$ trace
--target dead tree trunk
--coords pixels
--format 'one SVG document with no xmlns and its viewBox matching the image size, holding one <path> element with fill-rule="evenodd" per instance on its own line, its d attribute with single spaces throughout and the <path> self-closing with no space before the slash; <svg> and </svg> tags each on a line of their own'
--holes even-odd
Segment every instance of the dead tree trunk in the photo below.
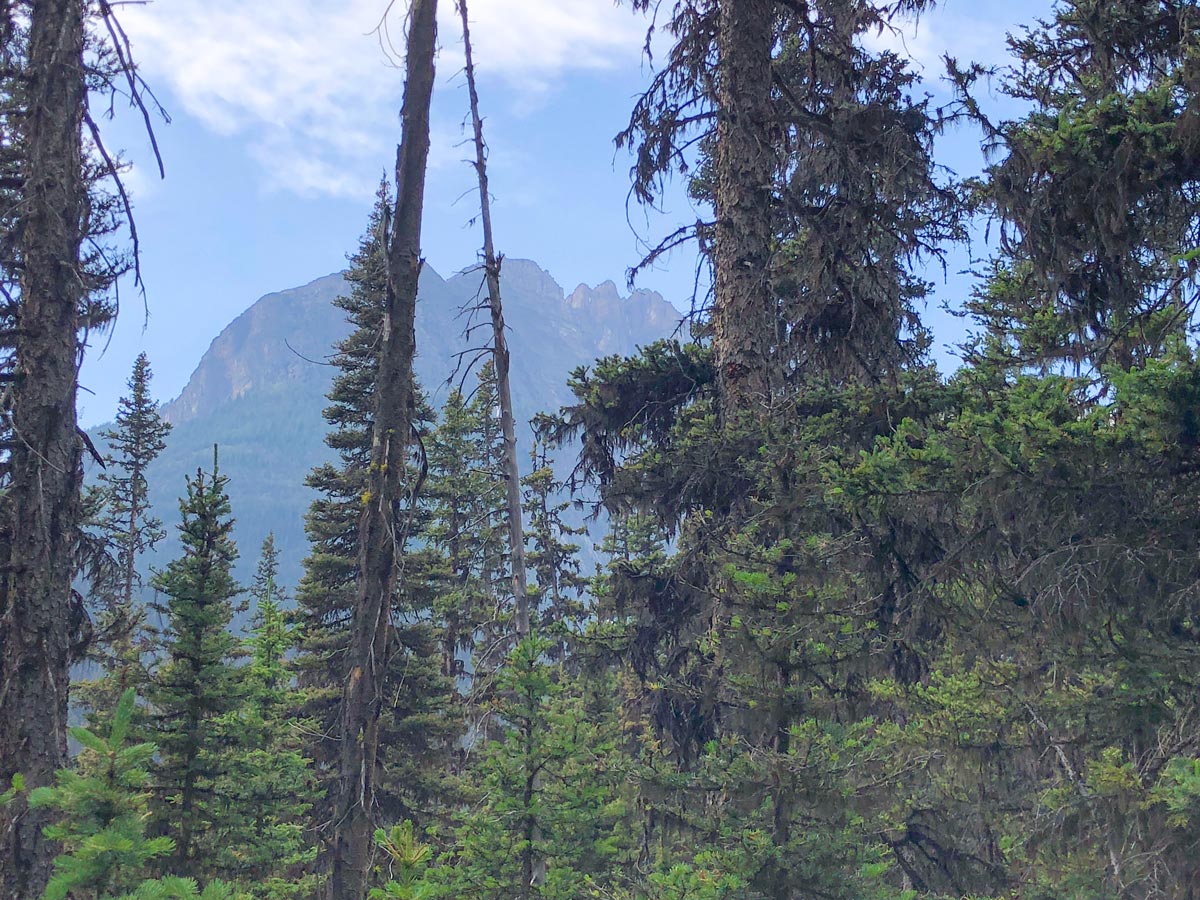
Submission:
<svg viewBox="0 0 1200 900">
<path fill-rule="evenodd" d="M 770 277 L 772 228 L 771 209 L 774 160 L 771 136 L 771 65 L 774 34 L 775 0 L 720 0 L 718 39 L 715 264 L 714 333 L 713 347 L 717 363 L 722 412 L 728 414 L 766 403 L 771 389 L 770 362 L 776 327 Z"/>
<path fill-rule="evenodd" d="M 80 517 L 81 443 L 75 428 L 79 310 L 84 287 L 80 269 L 81 233 L 85 202 L 81 133 L 85 98 L 83 59 L 84 15 L 82 0 L 34 0 L 30 5 L 27 85 L 19 140 L 23 182 L 18 244 L 21 267 L 11 420 L 11 481 L 0 505 L 0 781 L 6 786 L 13 773 L 23 773 L 29 788 L 51 783 L 54 771 L 65 765 L 69 668 L 73 633 L 79 629 L 70 586 Z M 27 900 L 41 895 L 55 850 L 42 834 L 47 813 L 27 809 L 21 800 L 0 813 L 0 897 Z"/>
<path fill-rule="evenodd" d="M 339 787 L 335 811 L 330 883 L 331 900 L 359 900 L 366 895 L 372 849 L 373 817 L 383 680 L 387 665 L 391 603 L 397 585 L 397 565 L 406 535 L 405 507 L 416 501 L 404 491 L 414 489 L 407 462 L 413 424 L 414 394 L 415 310 L 421 266 L 420 239 L 428 151 L 436 37 L 436 0 L 413 0 L 410 13 L 401 136 L 396 165 L 397 194 L 388 250 L 388 276 L 375 388 L 375 407 L 370 472 L 358 528 L 358 581 L 340 715 Z"/>
<path fill-rule="evenodd" d="M 479 186 L 485 274 L 493 332 L 493 354 L 504 448 L 504 465 L 511 574 L 511 585 L 515 606 L 517 636 L 525 638 L 530 632 L 530 614 L 524 546 L 520 479 L 510 381 L 510 356 L 507 344 L 500 289 L 500 260 L 495 251 L 493 236 L 486 160 L 487 154 L 483 134 L 475 77 L 466 0 L 459 0 L 458 5 L 462 23 L 466 65 L 465 70 L 472 117 L 476 155 L 475 164 Z"/>
<path fill-rule="evenodd" d="M 525 560 L 520 477 L 510 382 L 510 355 L 507 344 L 500 288 L 500 259 L 495 251 L 490 206 L 490 195 L 486 164 L 487 155 L 475 77 L 467 1 L 458 0 L 464 42 L 465 66 L 476 154 L 475 163 L 479 189 L 485 274 L 493 332 L 493 354 L 504 449 L 504 467 L 512 591 L 514 599 L 517 637 L 522 640 L 530 635 L 531 621 Z M 522 897 L 527 897 L 531 888 L 545 880 L 545 863 L 535 850 L 542 837 L 538 822 L 528 814 L 522 826 L 527 847 L 522 856 Z M 540 778 L 537 772 L 529 772 L 523 801 L 527 811 L 533 809 L 533 798 L 540 788 Z M 523 725 L 522 740 L 528 748 L 532 736 L 529 722 Z"/>
</svg>

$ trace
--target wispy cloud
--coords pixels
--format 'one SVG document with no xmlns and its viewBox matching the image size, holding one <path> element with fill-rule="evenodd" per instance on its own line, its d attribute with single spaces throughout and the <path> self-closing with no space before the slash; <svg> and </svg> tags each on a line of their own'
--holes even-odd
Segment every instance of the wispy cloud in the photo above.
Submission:
<svg viewBox="0 0 1200 900">
<path fill-rule="evenodd" d="M 371 189 L 395 139 L 403 75 L 375 32 L 387 0 L 294 0 L 253 4 L 240 0 L 161 0 L 147 5 L 125 7 L 124 18 L 141 65 L 153 83 L 167 85 L 177 105 L 215 132 L 245 140 L 250 155 L 260 163 L 267 186 L 303 194 L 361 195 Z M 518 98 L 541 95 L 574 70 L 596 70 L 637 63 L 644 26 L 626 9 L 615 8 L 611 0 L 475 0 L 471 5 L 473 37 L 481 71 Z M 446 0 L 441 25 L 440 83 L 461 67 L 460 37 L 451 2 Z M 395 43 L 402 44 L 404 3 L 400 0 L 386 23 Z M 457 109 L 446 121 L 462 118 Z"/>
<path fill-rule="evenodd" d="M 948 89 L 942 77 L 945 73 L 944 56 L 949 55 L 964 63 L 976 62 L 986 65 L 1002 65 L 1008 62 L 1005 34 L 1016 29 L 1017 18 L 1012 7 L 999 4 L 986 4 L 975 8 L 968 16 L 952 8 L 937 8 L 918 19 L 911 19 L 894 22 L 892 26 L 866 35 L 864 42 L 870 49 L 878 51 L 887 50 L 910 59 L 929 89 L 937 91 Z"/>
</svg>

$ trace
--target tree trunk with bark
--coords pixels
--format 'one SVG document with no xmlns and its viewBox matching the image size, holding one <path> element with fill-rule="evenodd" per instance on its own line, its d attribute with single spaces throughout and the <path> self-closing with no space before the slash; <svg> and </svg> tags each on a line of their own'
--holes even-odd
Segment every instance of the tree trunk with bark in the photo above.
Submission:
<svg viewBox="0 0 1200 900">
<path fill-rule="evenodd" d="M 718 42 L 714 331 L 713 346 L 717 364 L 722 410 L 727 416 L 768 402 L 771 393 L 771 348 L 775 341 L 776 324 L 770 275 L 771 261 L 774 155 L 772 139 L 771 66 L 774 35 L 775 0 L 720 0 Z"/>
<path fill-rule="evenodd" d="M 80 608 L 73 603 L 71 586 L 81 509 L 81 442 L 77 432 L 76 401 L 79 311 L 84 285 L 79 263 L 86 193 L 81 135 L 85 98 L 83 59 L 84 9 L 81 0 L 34 0 L 30 6 L 27 81 L 20 149 L 24 182 L 19 220 L 20 290 L 11 417 L 11 477 L 8 492 L 0 501 L 0 743 L 0 784 L 22 773 L 29 788 L 52 783 L 54 771 L 65 766 L 69 668 Z M 28 809 L 20 798 L 0 814 L 0 897 L 27 900 L 41 895 L 56 848 L 41 834 L 49 814 Z"/>
<path fill-rule="evenodd" d="M 475 167 L 477 173 L 480 203 L 485 274 L 493 332 L 492 346 L 504 449 L 503 454 L 512 593 L 514 598 L 516 635 L 519 641 L 530 636 L 531 620 L 525 559 L 520 476 L 510 382 L 510 355 L 507 344 L 500 287 L 500 259 L 495 250 L 491 216 L 489 184 L 486 167 L 487 156 L 476 84 L 467 1 L 458 0 L 464 42 L 465 66 L 476 154 Z M 546 864 L 536 850 L 542 839 L 541 829 L 533 816 L 528 816 L 524 824 L 526 847 L 522 855 L 522 897 L 527 897 L 532 889 L 545 881 Z M 524 801 L 526 810 L 532 809 L 532 801 L 541 787 L 539 773 L 528 771 Z M 532 737 L 529 722 L 522 724 L 522 740 L 528 748 Z"/>
<path fill-rule="evenodd" d="M 335 815 L 329 892 L 332 900 L 361 900 L 366 894 L 372 851 L 373 818 L 383 680 L 387 664 L 391 603 L 397 584 L 397 564 L 408 529 L 403 513 L 410 512 L 416 498 L 404 496 L 411 483 L 407 462 L 413 425 L 414 395 L 415 310 L 421 266 L 420 241 L 426 169 L 430 142 L 429 126 L 436 40 L 436 0 L 413 0 L 410 12 L 401 138 L 396 163 L 397 195 L 388 251 L 388 278 L 375 390 L 376 400 L 368 489 L 364 494 L 358 534 L 359 574 L 341 709 L 339 783 Z"/>
<path fill-rule="evenodd" d="M 475 76 L 466 0 L 459 0 L 458 5 L 462 24 L 465 55 L 465 70 L 472 117 L 481 213 L 485 275 L 493 333 L 493 354 L 504 449 L 503 465 L 506 482 L 506 498 L 511 574 L 511 587 L 514 598 L 517 636 L 523 638 L 530 634 L 530 614 L 524 546 L 520 477 L 510 382 L 510 356 L 507 344 L 500 288 L 500 259 L 495 251 L 492 226 L 488 178 L 486 168 L 486 145 L 484 141 Z"/>
</svg>

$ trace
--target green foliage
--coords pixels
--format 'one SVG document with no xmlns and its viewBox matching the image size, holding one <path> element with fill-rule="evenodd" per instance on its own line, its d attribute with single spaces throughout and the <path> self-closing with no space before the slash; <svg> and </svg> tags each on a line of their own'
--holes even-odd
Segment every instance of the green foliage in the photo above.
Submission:
<svg viewBox="0 0 1200 900">
<path fill-rule="evenodd" d="M 1174 828 L 1186 829 L 1191 827 L 1200 813 L 1200 760 L 1192 758 L 1182 758 L 1176 757 L 1170 761 L 1161 774 L 1151 793 L 1151 799 L 1155 802 L 1164 804 L 1168 812 L 1167 823 Z"/>
<path fill-rule="evenodd" d="M 281 712 L 278 708 L 290 677 L 284 656 L 296 645 L 296 627 L 288 621 L 284 608 L 287 598 L 282 586 L 278 582 L 278 557 L 273 534 L 268 534 L 264 541 L 254 579 L 249 594 L 254 602 L 254 612 L 251 624 L 251 633 L 247 642 L 251 661 L 247 674 L 256 700 L 268 714 L 277 715 Z"/>
<path fill-rule="evenodd" d="M 982 123 L 997 157 L 970 191 L 1003 229 L 997 255 L 965 310 L 979 326 L 962 369 L 948 379 L 921 362 L 927 339 L 914 309 L 928 287 L 911 264 L 961 232 L 959 195 L 931 166 L 937 119 L 900 57 L 871 50 L 864 37 L 925 3 L 773 4 L 771 229 L 770 398 L 759 409 L 718 409 L 714 357 L 702 322 L 697 343 L 655 342 L 632 358 L 608 357 L 572 375 L 573 405 L 539 423 L 533 470 L 524 481 L 536 633 L 513 640 L 493 372 L 485 366 L 471 392 L 451 391 L 440 419 L 421 403 L 411 498 L 396 513 L 407 544 L 383 675 L 379 818 L 375 899 L 591 900 L 1146 900 L 1192 896 L 1200 809 L 1200 524 L 1200 368 L 1193 344 L 1198 222 L 1197 13 L 1191 4 L 1072 0 L 1010 42 L 1016 62 L 1001 84 L 1027 107 L 1018 120 L 990 123 L 971 93 L 983 70 L 951 66 L 963 112 Z M 49 897 L 201 896 L 196 882 L 147 872 L 223 878 L 255 898 L 309 897 L 320 887 L 306 828 L 329 819 L 320 788 L 336 775 L 338 698 L 357 573 L 356 532 L 366 482 L 378 333 L 386 290 L 386 191 L 382 191 L 340 302 L 356 329 L 339 347 L 326 418 L 338 460 L 312 472 L 311 551 L 291 619 L 269 538 L 255 580 L 253 630 L 244 644 L 228 633 L 234 595 L 228 501 L 218 472 L 188 481 L 181 556 L 156 577 L 168 626 L 145 718 L 160 747 L 124 743 L 135 709 L 123 700 L 109 738 L 79 729 L 80 767 L 29 798 L 64 813 L 51 835 L 65 844 Z M 713 60 L 729 4 L 681 1 L 670 8 L 674 48 L 622 140 L 641 142 L 635 175 L 641 197 L 683 160 L 675 141 L 710 122 Z M 580 439 L 579 478 L 596 489 L 611 523 L 605 565 L 589 583 L 582 576 L 549 454 L 552 443 Z M 703 138 L 689 188 L 699 203 L 711 201 L 719 128 Z"/>
<path fill-rule="evenodd" d="M 228 631 L 233 612 L 232 599 L 242 592 L 230 573 L 237 551 L 229 535 L 233 526 L 224 477 L 220 474 L 214 449 L 213 470 L 187 479 L 187 495 L 180 503 L 182 555 L 155 576 L 154 585 L 164 598 L 153 606 L 165 617 L 161 660 L 149 696 L 151 733 L 160 750 L 155 773 L 154 823 L 175 836 L 176 848 L 173 863 L 177 874 L 202 874 L 220 846 L 228 814 L 214 790 L 227 766 L 234 739 L 228 731 L 228 718 L 245 700 L 244 682 L 234 664 L 239 649 L 237 639 Z"/>
<path fill-rule="evenodd" d="M 78 685 L 75 694 L 87 709 L 90 723 L 104 728 L 104 720 L 128 688 L 144 694 L 149 680 L 143 657 L 148 649 L 149 637 L 145 614 L 138 595 L 142 585 L 137 562 L 165 536 L 162 522 L 151 513 L 147 470 L 164 449 L 172 425 L 162 420 L 150 391 L 152 373 L 145 353 L 137 357 L 128 384 L 129 394 L 120 400 L 114 427 L 99 434 L 109 445 L 105 468 L 88 494 L 90 530 L 104 546 L 106 554 L 114 554 L 113 568 L 100 579 L 93 572 L 90 601 L 95 608 L 97 641 L 88 654 L 101 666 L 101 677 Z"/>
<path fill-rule="evenodd" d="M 1194 551 L 1196 361 L 1179 342 L 1142 367 L 1107 370 L 1107 395 L 1097 399 L 1087 380 L 1058 374 L 1010 374 L 984 360 L 946 381 L 925 368 L 906 371 L 894 385 L 808 385 L 764 417 L 715 424 L 705 395 L 680 396 L 666 431 L 639 428 L 610 403 L 601 371 L 577 380 L 581 404 L 566 413 L 588 447 L 620 445 L 612 467 L 595 478 L 617 524 L 590 639 L 625 681 L 617 696 L 650 843 L 631 896 L 795 897 L 794 885 L 830 897 L 961 896 L 1060 898 L 1175 896 L 1190 879 L 1189 837 L 1196 810 L 1191 719 L 1197 714 L 1196 593 L 1200 570 Z M 601 367 L 618 381 L 653 368 L 646 361 Z"/>
<path fill-rule="evenodd" d="M 24 793 L 25 789 L 25 784 L 24 777 L 19 773 L 12 776 L 9 788 L 0 794 L 0 807 L 10 803 L 20 794 Z"/>
<path fill-rule="evenodd" d="M 133 892 L 115 900 L 237 900 L 238 895 L 227 886 L 217 882 L 210 882 L 202 890 L 194 879 L 174 876 L 164 876 L 163 878 L 144 882 Z"/>
<path fill-rule="evenodd" d="M 285 657 L 294 647 L 295 635 L 281 607 L 286 595 L 277 581 L 277 557 L 271 535 L 264 542 L 251 595 L 257 601 L 251 632 L 245 642 L 249 661 L 238 670 L 246 689 L 240 703 L 218 719 L 218 730 L 227 743 L 224 764 L 212 787 L 224 808 L 220 843 L 206 860 L 206 867 L 254 897 L 270 900 L 310 896 L 316 887 L 313 878 L 302 875 L 317 853 L 311 845 L 306 822 L 319 795 L 309 759 L 303 755 L 303 737 L 312 724 L 290 715 L 297 702 Z"/>
<path fill-rule="evenodd" d="M 290 701 L 289 713 L 301 721 L 303 757 L 310 759 L 320 792 L 309 815 L 310 821 L 326 822 L 331 814 L 338 755 L 338 711 L 345 675 L 343 662 L 356 594 L 356 535 L 370 457 L 370 423 L 374 412 L 373 383 L 387 279 L 385 224 L 390 203 L 386 185 L 382 184 L 366 231 L 345 275 L 352 290 L 338 301 L 354 329 L 339 345 L 333 363 L 338 368 L 328 393 L 326 444 L 337 453 L 337 461 L 315 467 L 306 482 L 316 493 L 305 522 L 310 546 L 292 615 L 298 651 L 291 665 L 299 690 Z M 397 594 L 392 600 L 391 639 L 383 691 L 388 700 L 380 725 L 381 774 L 375 791 L 381 821 L 398 821 L 409 818 L 426 825 L 454 799 L 450 759 L 462 727 L 447 711 L 452 706 L 453 674 L 444 663 L 442 622 L 430 613 L 446 575 L 441 555 L 430 548 L 428 486 L 416 505 L 400 511 L 409 530 Z M 433 413 L 420 397 L 414 421 L 427 443 Z M 411 472 L 421 472 L 424 461 L 414 457 Z"/>
<path fill-rule="evenodd" d="M 58 822 L 46 828 L 46 836 L 61 843 L 63 852 L 54 860 L 54 871 L 41 900 L 156 900 L 160 898 L 199 898 L 203 900 L 234 900 L 231 888 L 214 880 L 202 892 L 194 880 L 168 876 L 156 879 L 146 877 L 156 863 L 171 854 L 175 842 L 168 836 L 147 836 L 149 767 L 157 749 L 152 743 L 130 743 L 128 739 L 135 708 L 135 694 L 131 688 L 123 694 L 111 718 L 111 730 L 106 738 L 80 727 L 71 729 L 71 736 L 83 747 L 76 770 L 58 771 L 55 786 L 37 788 L 28 796 L 31 808 L 47 807 L 59 811 Z"/>
<path fill-rule="evenodd" d="M 538 437 L 531 454 L 532 469 L 522 480 L 524 491 L 524 513 L 528 520 L 525 532 L 529 546 L 526 555 L 527 564 L 533 576 L 530 590 L 539 630 L 547 637 L 554 636 L 554 645 L 548 652 L 552 658 L 563 659 L 569 652 L 572 636 L 586 616 L 586 605 L 582 599 L 588 581 L 582 576 L 577 555 L 580 546 L 569 539 L 587 532 L 585 528 L 568 524 L 563 516 L 572 503 L 564 497 L 564 486 L 556 479 L 546 442 Z M 535 420 L 535 431 L 539 422 L 544 424 L 547 419 Z"/>
<path fill-rule="evenodd" d="M 604 686 L 592 685 L 598 694 L 591 697 L 561 667 L 544 661 L 552 643 L 536 635 L 518 642 L 498 671 L 490 708 L 495 738 L 472 747 L 469 803 L 456 814 L 452 840 L 426 878 L 448 897 L 468 892 L 485 897 L 520 897 L 569 898 L 587 896 L 614 877 L 614 864 L 628 853 L 628 840 L 620 825 L 627 809 L 621 791 L 623 770 L 614 722 L 603 698 Z"/>
<path fill-rule="evenodd" d="M 1195 7 L 1161 3 L 1073 1 L 1057 5 L 1052 18 L 1027 29 L 1010 43 L 1017 63 L 1002 80 L 1002 89 L 1031 110 L 1019 119 L 986 125 L 999 158 L 989 169 L 979 192 L 1001 223 L 1005 240 L 993 277 L 968 306 L 989 329 L 980 351 L 1012 367 L 1067 367 L 1096 379 L 1107 366 L 1125 370 L 1147 364 L 1189 331 L 1197 274 L 1195 193 L 1200 184 L 1194 163 L 1197 133 L 1191 120 L 1196 88 L 1193 71 L 1198 46 Z M 982 70 L 951 68 L 961 91 L 968 95 Z"/>
<path fill-rule="evenodd" d="M 156 829 L 173 837 L 172 870 L 196 879 L 222 878 L 249 897 L 277 900 L 309 895 L 315 886 L 300 874 L 314 856 L 304 822 L 318 796 L 309 761 L 301 751 L 301 736 L 307 724 L 288 718 L 294 699 L 285 659 L 295 640 L 281 608 L 285 594 L 276 582 L 277 558 L 270 535 L 265 542 L 252 595 L 257 602 L 252 633 L 244 645 L 229 631 L 234 599 L 241 592 L 229 571 L 237 552 L 229 536 L 232 525 L 225 483 L 214 461 L 213 473 L 189 479 L 180 532 L 185 553 L 156 577 L 155 584 L 167 599 L 159 607 L 166 617 L 162 660 L 156 672 L 146 720 L 159 749 L 154 769 L 152 819 Z"/>
<path fill-rule="evenodd" d="M 372 888 L 369 893 L 370 900 L 420 900 L 434 895 L 434 888 L 422 879 L 432 857 L 432 848 L 416 840 L 412 820 L 406 820 L 388 830 L 377 829 L 373 835 L 377 846 L 385 854 L 389 877 L 382 888 Z"/>
<path fill-rule="evenodd" d="M 104 497 L 106 514 L 104 525 L 116 550 L 121 574 L 121 601 L 127 605 L 133 602 L 135 590 L 141 586 L 135 566 L 136 558 L 165 536 L 162 523 L 150 511 L 147 469 L 165 448 L 172 425 L 162 420 L 150 391 L 152 374 L 146 353 L 137 356 L 128 384 L 130 394 L 120 399 L 114 427 L 101 433 L 100 437 L 109 442 L 111 452 L 107 457 L 108 466 L 99 477 L 100 489 Z"/>
<path fill-rule="evenodd" d="M 438 426 L 427 443 L 430 476 L 425 489 L 430 501 L 429 542 L 442 555 L 448 576 L 437 590 L 433 611 L 442 626 L 442 670 L 464 678 L 466 692 L 484 691 L 506 648 L 510 624 L 506 531 L 502 514 L 506 493 L 499 475 L 503 439 L 498 422 L 494 371 L 490 361 L 481 368 L 471 398 L 454 389 L 447 397 Z M 473 657 L 469 672 L 460 657 Z"/>
</svg>

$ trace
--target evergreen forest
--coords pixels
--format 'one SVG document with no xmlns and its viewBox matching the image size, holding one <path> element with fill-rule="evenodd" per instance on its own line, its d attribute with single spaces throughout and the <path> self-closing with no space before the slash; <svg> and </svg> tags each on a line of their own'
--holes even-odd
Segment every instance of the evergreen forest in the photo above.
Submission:
<svg viewBox="0 0 1200 900">
<path fill-rule="evenodd" d="M 687 327 L 633 355 L 603 357 L 571 374 L 569 404 L 516 422 L 501 284 L 506 211 L 494 218 L 467 0 L 413 0 L 405 5 L 396 168 L 379 184 L 337 304 L 352 330 L 337 346 L 324 420 L 331 460 L 310 471 L 303 577 L 285 584 L 274 539 L 239 548 L 220 447 L 179 485 L 178 515 L 160 519 L 149 504 L 148 468 L 171 441 L 147 354 L 138 357 L 114 422 L 94 441 L 78 424 L 79 363 L 140 281 L 138 236 L 121 156 L 105 147 L 104 104 L 132 103 L 152 131 L 159 109 L 114 4 L 103 0 L 8 0 L 0 5 L 0 900 L 1200 900 L 1200 5 L 1193 0 L 1063 0 L 1010 36 L 1004 66 L 945 57 L 948 99 L 934 101 L 906 57 L 871 40 L 932 9 L 933 0 L 629 0 L 651 22 L 654 63 L 614 145 L 631 166 L 631 203 L 654 207 L 682 183 L 702 218 L 664 235 L 630 271 L 630 281 L 684 243 L 696 247 L 701 269 Z M 454 388 L 436 405 L 414 374 L 415 320 L 435 79 L 464 65 L 466 146 L 477 183 L 478 304 L 464 325 L 478 350 L 444 363 Z M 977 259 L 969 292 L 946 303 L 965 326 L 958 369 L 935 365 L 927 313 L 936 274 L 968 242 Z M 978 140 L 987 165 L 962 179 L 936 158 L 935 141 L 953 128 Z M 578 509 L 603 533 L 599 564 L 583 561 Z M 169 532 L 179 552 L 161 566 L 142 563 Z M 238 557 L 257 560 L 251 581 L 234 577 Z"/>
</svg>

